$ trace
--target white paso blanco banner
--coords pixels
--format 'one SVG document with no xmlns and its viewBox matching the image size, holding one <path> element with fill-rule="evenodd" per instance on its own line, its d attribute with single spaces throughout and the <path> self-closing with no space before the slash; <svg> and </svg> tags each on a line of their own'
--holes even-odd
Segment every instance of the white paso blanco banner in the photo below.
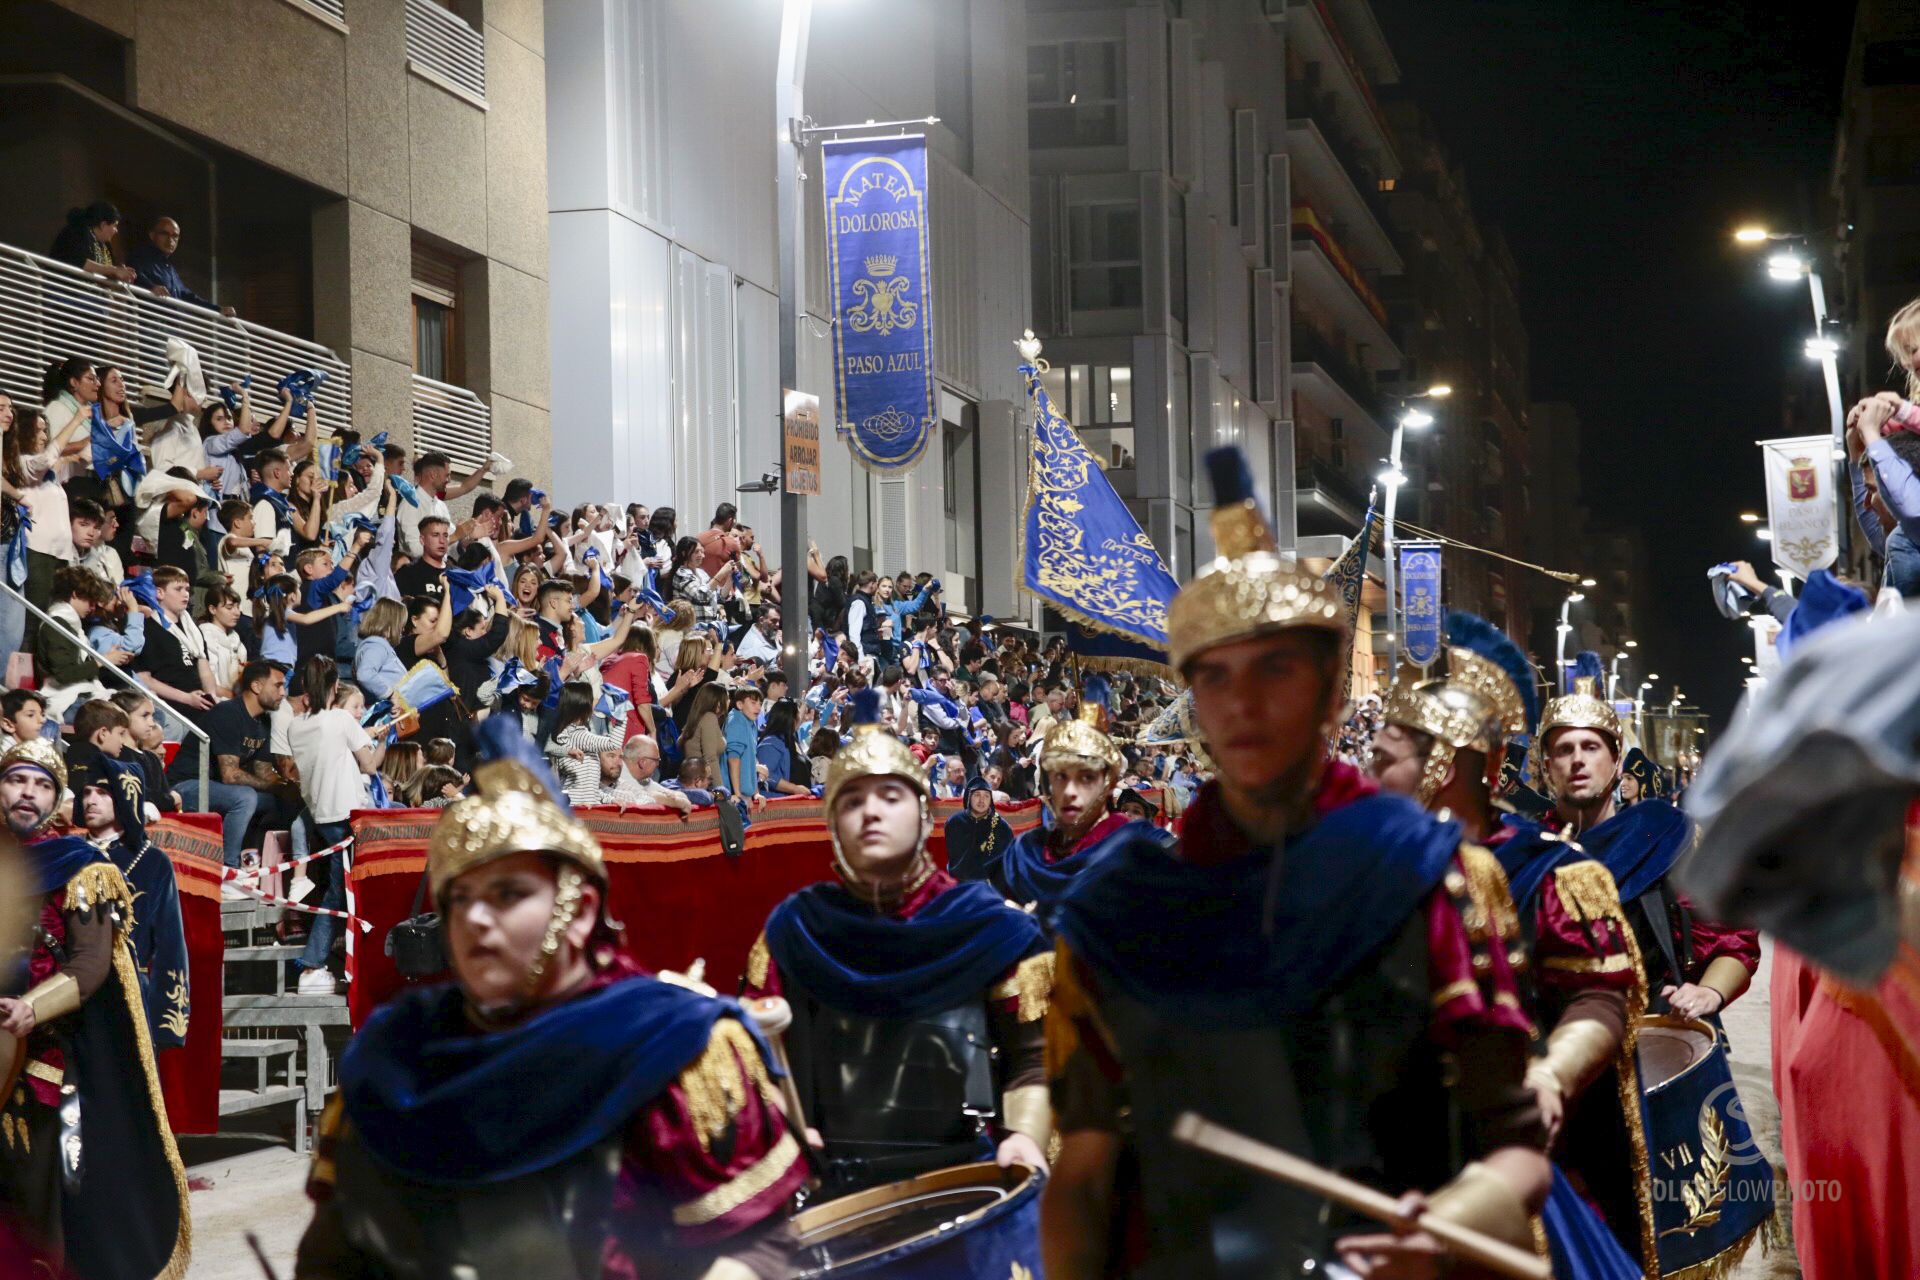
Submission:
<svg viewBox="0 0 1920 1280">
<path fill-rule="evenodd" d="M 1840 510 L 1833 484 L 1832 437 L 1821 435 L 1758 442 L 1763 451 L 1773 563 L 1804 580 L 1813 570 L 1832 566 L 1837 560 Z"/>
</svg>

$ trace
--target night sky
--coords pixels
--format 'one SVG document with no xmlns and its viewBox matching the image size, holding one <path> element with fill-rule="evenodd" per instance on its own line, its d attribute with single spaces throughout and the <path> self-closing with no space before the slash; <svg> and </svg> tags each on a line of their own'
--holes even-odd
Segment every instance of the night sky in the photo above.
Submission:
<svg viewBox="0 0 1920 1280">
<path fill-rule="evenodd" d="M 1465 173 L 1478 218 L 1505 231 L 1515 253 L 1531 343 L 1533 398 L 1571 401 L 1583 415 L 1583 497 L 1597 517 L 1633 522 L 1647 532 L 1652 565 L 1651 622 L 1639 639 L 1667 693 L 1674 681 L 1722 724 L 1740 695 L 1747 629 L 1720 619 L 1708 596 L 1704 572 L 1719 560 L 1750 558 L 1767 575 L 1766 549 L 1736 515 L 1765 509 L 1760 456 L 1752 440 L 1781 433 L 1783 398 L 1796 392 L 1825 399 L 1801 345 L 1813 326 L 1805 288 L 1772 284 L 1758 256 L 1731 245 L 1730 230 L 1752 220 L 1785 230 L 1809 227 L 1828 176 L 1853 7 L 1850 3 L 1633 2 L 1606 0 L 1375 0 L 1375 10 L 1402 67 L 1404 88 L 1428 110 Z"/>
</svg>

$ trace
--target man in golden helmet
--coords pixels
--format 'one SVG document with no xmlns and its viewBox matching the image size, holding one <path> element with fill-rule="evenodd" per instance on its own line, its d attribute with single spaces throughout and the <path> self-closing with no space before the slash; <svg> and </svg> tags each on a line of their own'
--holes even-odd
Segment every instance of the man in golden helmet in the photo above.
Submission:
<svg viewBox="0 0 1920 1280">
<path fill-rule="evenodd" d="M 1573 843 L 1512 812 L 1502 813 L 1494 800 L 1508 741 L 1530 730 L 1538 709 L 1532 665 L 1514 642 L 1485 619 L 1456 611 L 1447 617 L 1448 665 L 1445 678 L 1396 685 L 1387 698 L 1370 768 L 1380 784 L 1460 822 L 1466 835 L 1498 857 L 1523 927 L 1521 946 L 1510 951 L 1527 1011 L 1546 1038 L 1526 1074 L 1551 1140 L 1563 1137 L 1555 1156 L 1566 1172 L 1554 1180 L 1547 1232 L 1556 1275 L 1575 1280 L 1640 1273 L 1637 1258 L 1653 1223 L 1632 1216 L 1647 1174 L 1623 1158 L 1640 1119 L 1629 1024 L 1646 1006 L 1637 952 L 1610 873 Z M 1630 1233 L 1623 1242 L 1611 1233 L 1588 1200 L 1621 1204 Z"/>
<path fill-rule="evenodd" d="M 1109 686 L 1097 673 L 1085 681 L 1078 717 L 1054 721 L 1041 746 L 1039 762 L 1052 822 L 1021 835 L 1005 855 L 994 883 L 1012 902 L 1033 908 L 1043 925 L 1076 876 L 1096 864 L 1123 841 L 1155 830 L 1138 826 L 1130 816 L 1113 811 L 1112 802 L 1126 766 L 1121 751 L 1106 732 Z"/>
<path fill-rule="evenodd" d="M 297 1275 L 464 1274 L 482 1279 L 596 1278 L 606 1270 L 730 1280 L 784 1275 L 793 1246 L 785 1210 L 806 1177 L 805 1157 L 781 1110 L 760 1041 L 734 1005 L 649 976 L 618 950 L 602 850 L 514 724 L 490 719 L 477 735 L 485 762 L 474 769 L 474 793 L 447 807 L 429 840 L 427 877 L 443 930 L 453 981 L 409 990 L 373 1014 L 340 1060 L 340 1091 L 322 1119 L 309 1189 L 316 1211 L 300 1247 Z"/>
<path fill-rule="evenodd" d="M 981 881 L 959 882 L 935 865 L 927 850 L 932 797 L 924 771 L 907 747 L 879 721 L 878 690 L 856 694 L 851 739 L 831 760 L 824 793 L 837 879 L 798 891 L 774 909 L 750 956 L 745 990 L 750 997 L 785 997 L 794 1017 L 786 1038 L 799 1102 L 816 1137 L 824 1195 L 839 1195 L 984 1158 L 1044 1170 L 1050 1122 L 1042 1059 L 1042 1020 L 1051 983 L 1051 957 L 1036 922 Z"/>
<path fill-rule="evenodd" d="M 1175 847 L 1130 840 L 1076 881 L 1054 913 L 1060 942 L 1046 1044 L 1063 1145 L 1043 1200 L 1043 1243 L 1049 1280 L 1108 1275 L 1306 1274 L 1339 1257 L 1352 1269 L 1406 1274 L 1444 1262 L 1428 1234 L 1395 1235 L 1326 1211 L 1324 1203 L 1178 1144 L 1173 1122 L 1186 1110 L 1402 1196 L 1525 1248 L 1549 1179 L 1537 1112 L 1523 1084 L 1530 1025 L 1520 1010 L 1507 952 L 1513 912 L 1491 855 L 1463 845 L 1458 824 L 1437 822 L 1405 797 L 1383 795 L 1354 768 L 1329 758 L 1327 739 L 1346 702 L 1347 610 L 1336 588 L 1279 555 L 1238 450 L 1210 453 L 1218 558 L 1182 589 L 1169 610 L 1170 658 L 1192 691 L 1194 715 L 1217 772 L 1189 806 Z M 1143 1242 L 1143 1256 L 1119 1258 L 1108 1245 L 1124 1238 Z"/>
</svg>

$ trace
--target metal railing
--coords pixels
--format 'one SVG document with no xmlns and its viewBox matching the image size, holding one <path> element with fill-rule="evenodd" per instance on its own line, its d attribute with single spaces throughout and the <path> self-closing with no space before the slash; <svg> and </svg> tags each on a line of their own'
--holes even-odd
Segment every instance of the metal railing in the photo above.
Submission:
<svg viewBox="0 0 1920 1280">
<path fill-rule="evenodd" d="M 323 369 L 328 376 L 315 397 L 316 425 L 325 434 L 335 434 L 351 425 L 351 371 L 331 350 L 317 344 L 176 299 L 157 297 L 149 289 L 112 282 L 10 245 L 0 244 L 0 388 L 27 403 L 39 403 L 42 374 L 51 362 L 77 356 L 120 368 L 135 398 L 141 385 L 159 385 L 171 370 L 165 352 L 167 338 L 179 337 L 197 350 L 209 390 L 251 374 L 255 417 L 270 421 L 280 406 L 274 387 L 284 375 L 297 369 Z"/>
<path fill-rule="evenodd" d="M 43 625 L 51 628 L 94 658 L 101 672 L 108 673 L 131 689 L 138 691 L 150 701 L 156 710 L 177 723 L 182 730 L 200 741 L 196 802 L 198 812 L 210 812 L 209 775 L 210 739 L 204 731 L 134 677 L 112 663 L 85 639 L 35 605 L 9 584 L 0 581 L 0 589 L 17 601 Z"/>
<path fill-rule="evenodd" d="M 489 460 L 493 446 L 490 410 L 473 391 L 416 374 L 413 378 L 412 419 L 415 454 L 436 450 L 448 455 L 455 475 L 463 475 L 484 466 Z"/>
<path fill-rule="evenodd" d="M 457 15 L 433 0 L 406 0 L 405 11 L 406 46 L 409 68 L 446 84 L 484 107 L 486 103 L 486 68 L 483 36 Z"/>
</svg>

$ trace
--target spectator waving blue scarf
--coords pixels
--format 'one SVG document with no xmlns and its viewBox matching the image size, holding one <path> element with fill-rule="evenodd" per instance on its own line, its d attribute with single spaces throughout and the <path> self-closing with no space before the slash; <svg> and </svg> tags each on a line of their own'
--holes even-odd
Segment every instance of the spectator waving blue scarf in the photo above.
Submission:
<svg viewBox="0 0 1920 1280">
<path fill-rule="evenodd" d="M 382 455 L 389 439 L 389 432 L 382 431 L 366 442 L 357 442 L 346 447 L 342 454 L 342 465 L 349 467 L 356 465 L 363 453 L 370 452 L 377 456 Z"/>
<path fill-rule="evenodd" d="M 239 410 L 239 395 L 232 386 L 223 386 L 218 389 L 218 394 L 228 411 L 236 420 L 236 426 Z M 249 390 L 251 386 L 251 374 L 243 376 L 240 385 L 241 390 Z"/>
<path fill-rule="evenodd" d="M 107 423 L 98 401 L 92 405 L 91 447 L 93 467 L 101 483 L 109 483 L 124 473 L 131 481 L 123 487 L 129 491 L 145 476 L 147 467 L 139 448 L 136 428 L 131 421 L 118 428 Z"/>
<path fill-rule="evenodd" d="M 583 563 L 590 563 L 597 569 L 602 591 L 611 594 L 613 587 L 611 578 L 600 564 L 600 555 L 598 547 L 589 545 L 582 554 Z"/>
<path fill-rule="evenodd" d="M 450 568 L 444 571 L 451 606 L 456 617 L 470 607 L 475 597 L 484 594 L 487 587 L 501 585 L 495 563 L 490 556 L 477 570 Z"/>
<path fill-rule="evenodd" d="M 919 688 L 911 688 L 908 692 L 914 701 L 921 706 L 937 706 L 943 710 L 949 718 L 955 721 L 965 723 L 965 713 L 960 706 L 936 690 Z"/>
<path fill-rule="evenodd" d="M 508 658 L 494 683 L 496 704 L 506 702 L 519 688 L 537 685 L 537 676 L 526 669 L 517 658 Z"/>
<path fill-rule="evenodd" d="M 417 508 L 421 505 L 417 488 L 408 480 L 398 475 L 394 475 L 389 477 L 396 491 L 402 499 L 412 506 Z"/>
<path fill-rule="evenodd" d="M 163 628 L 172 629 L 166 613 L 160 606 L 150 569 L 142 568 L 128 574 L 123 584 L 139 604 L 152 611 L 153 616 Z"/>
<path fill-rule="evenodd" d="M 290 524 L 293 518 L 294 510 L 290 499 L 284 494 L 256 480 L 249 488 L 250 501 L 257 503 L 264 500 L 271 504 L 274 509 L 277 521 Z"/>
<path fill-rule="evenodd" d="M 543 669 L 549 680 L 548 692 L 542 703 L 543 710 L 551 710 L 557 708 L 562 689 L 561 667 L 562 659 L 557 655 L 544 662 Z"/>
</svg>

